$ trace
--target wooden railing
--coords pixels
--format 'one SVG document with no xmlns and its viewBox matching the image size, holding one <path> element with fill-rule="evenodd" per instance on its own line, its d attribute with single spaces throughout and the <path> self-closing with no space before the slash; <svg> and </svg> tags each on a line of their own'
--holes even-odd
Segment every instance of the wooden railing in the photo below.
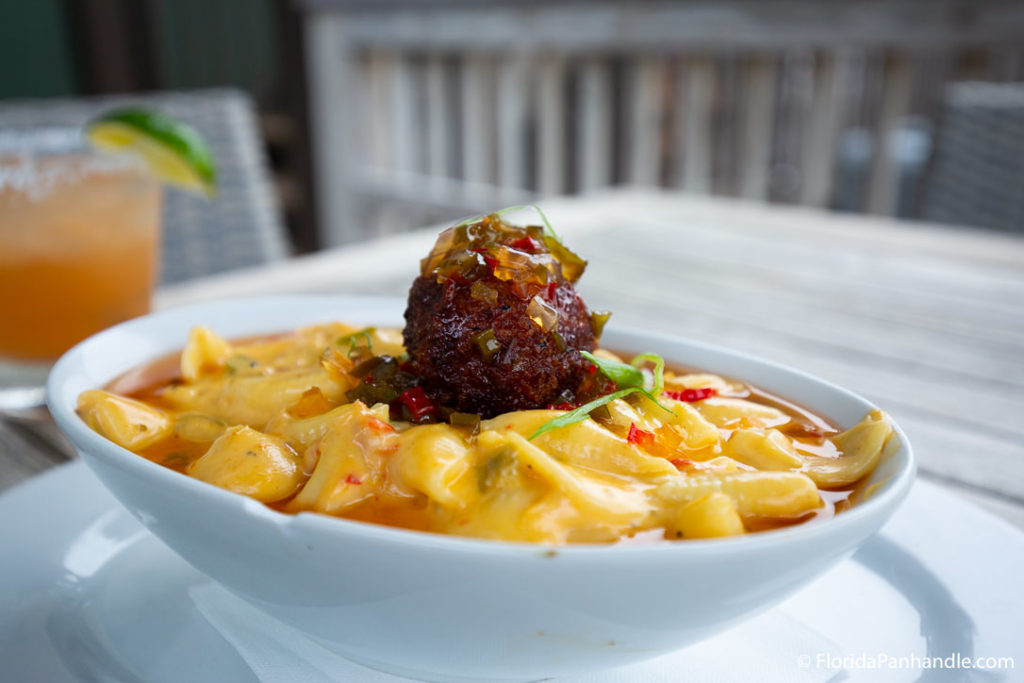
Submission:
<svg viewBox="0 0 1024 683">
<path fill-rule="evenodd" d="M 690 191 L 893 215 L 914 187 L 903 184 L 899 133 L 909 120 L 924 134 L 934 125 L 944 84 L 957 79 L 1024 80 L 1024 3 L 999 1 L 899 0 L 888 2 L 817 1 L 617 2 L 406 1 L 305 0 L 307 54 L 321 226 L 328 244 L 366 237 L 356 226 L 384 232 L 449 214 L 526 201 L 539 195 L 582 192 L 616 183 L 677 187 Z"/>
</svg>

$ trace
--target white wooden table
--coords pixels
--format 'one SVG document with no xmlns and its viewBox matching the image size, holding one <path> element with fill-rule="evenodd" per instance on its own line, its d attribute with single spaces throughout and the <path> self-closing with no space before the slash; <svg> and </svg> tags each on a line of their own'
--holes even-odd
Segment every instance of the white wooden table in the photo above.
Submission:
<svg viewBox="0 0 1024 683">
<path fill-rule="evenodd" d="M 829 214 L 817 211 L 652 191 L 620 191 L 544 203 L 549 217 L 569 245 L 591 261 L 579 287 L 590 308 L 612 310 L 614 323 L 649 328 L 712 342 L 796 366 L 855 390 L 887 409 L 906 430 L 919 456 L 921 477 L 946 486 L 1024 528 L 1024 240 L 980 231 Z M 326 293 L 404 296 L 438 231 L 429 229 L 195 282 L 160 291 L 155 302 L 160 309 L 218 297 L 280 293 Z M 33 471 L 52 464 L 44 458 L 0 453 L 0 486 Z"/>
</svg>

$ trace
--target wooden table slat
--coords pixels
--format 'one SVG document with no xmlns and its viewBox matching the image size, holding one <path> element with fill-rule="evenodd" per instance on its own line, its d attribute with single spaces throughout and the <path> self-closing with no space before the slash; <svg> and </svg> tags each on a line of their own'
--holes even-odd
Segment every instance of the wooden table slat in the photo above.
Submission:
<svg viewBox="0 0 1024 683">
<path fill-rule="evenodd" d="M 1014 353 L 1024 345 L 1024 334 L 993 334 L 991 329 L 956 320 L 947 309 L 945 318 L 935 317 L 925 319 L 900 314 L 900 306 L 865 305 L 863 301 L 843 309 L 834 304 L 826 305 L 822 300 L 824 287 L 805 293 L 792 290 L 762 287 L 741 278 L 724 281 L 693 272 L 681 278 L 654 265 L 646 268 L 644 281 L 621 280 L 610 293 L 641 300 L 651 287 L 663 292 L 667 304 L 684 316 L 689 313 L 768 328 L 782 334 L 821 340 L 833 346 L 855 352 L 861 350 L 897 360 L 933 365 L 941 373 L 974 373 L 980 378 L 1024 384 L 1024 357 Z M 600 291 L 603 296 L 610 290 L 582 284 L 581 291 Z M 606 260 L 607 267 L 623 261 L 620 253 Z M 936 335 L 942 335 L 942 344 L 933 343 Z M 595 299 L 594 304 L 600 307 L 606 303 Z"/>
</svg>

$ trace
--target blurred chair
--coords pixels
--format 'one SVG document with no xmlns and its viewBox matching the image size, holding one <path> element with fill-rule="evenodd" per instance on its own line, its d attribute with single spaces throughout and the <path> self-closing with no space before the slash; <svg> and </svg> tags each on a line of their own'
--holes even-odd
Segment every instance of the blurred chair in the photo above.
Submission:
<svg viewBox="0 0 1024 683">
<path fill-rule="evenodd" d="M 929 132 L 945 82 L 978 72 L 982 78 L 1024 78 L 1024 14 L 997 0 L 896 0 L 863 4 L 858 0 L 763 2 L 728 0 L 709 2 L 548 0 L 544 2 L 439 0 L 290 0 L 303 12 L 320 223 L 325 242 L 335 244 L 426 221 L 432 212 L 464 213 L 548 194 L 584 192 L 611 185 L 665 186 L 694 192 L 896 215 L 902 204 L 901 126 L 912 116 Z M 851 130 L 862 136 L 863 159 L 843 160 L 841 142 Z M 838 195 L 851 164 L 857 182 Z"/>
<path fill-rule="evenodd" d="M 954 84 L 947 88 L 939 126 L 934 157 L 921 196 L 921 215 L 930 220 L 1024 233 L 1024 83 L 1005 84 L 971 82 Z"/>
<path fill-rule="evenodd" d="M 79 127 L 99 113 L 120 106 L 139 105 L 158 109 L 194 126 L 206 139 L 217 162 L 219 191 L 211 202 L 170 187 L 165 192 L 163 222 L 162 283 L 166 284 L 265 263 L 285 257 L 289 252 L 285 230 L 277 206 L 251 100 L 241 91 L 229 89 L 211 89 L 188 92 L 170 92 L 69 100 L 45 100 L 0 102 L 0 130 L 6 127 Z"/>
</svg>

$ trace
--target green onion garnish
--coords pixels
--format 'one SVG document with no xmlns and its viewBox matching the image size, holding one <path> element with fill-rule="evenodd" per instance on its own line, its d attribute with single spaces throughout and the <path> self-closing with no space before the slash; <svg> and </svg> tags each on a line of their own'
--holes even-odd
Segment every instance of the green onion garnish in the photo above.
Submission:
<svg viewBox="0 0 1024 683">
<path fill-rule="evenodd" d="M 620 388 L 624 388 L 633 386 L 645 388 L 656 396 L 660 396 L 664 386 L 664 359 L 657 354 L 647 353 L 636 355 L 629 364 L 598 357 L 586 351 L 580 351 L 581 355 L 596 365 L 607 376 L 618 384 Z M 653 382 L 651 386 L 646 386 L 645 376 L 639 367 L 644 361 L 654 364 L 653 377 Z"/>
<path fill-rule="evenodd" d="M 664 386 L 664 359 L 655 354 L 645 353 L 634 357 L 630 365 L 597 357 L 587 351 L 581 351 L 582 355 L 600 368 L 603 373 L 623 387 L 617 391 L 594 400 L 547 422 L 537 429 L 529 438 L 530 440 L 549 431 L 574 424 L 587 419 L 592 411 L 606 405 L 616 399 L 635 393 L 641 393 L 661 408 L 672 415 L 677 414 L 658 400 Z M 642 371 L 635 366 L 646 360 L 654 364 L 653 385 L 650 390 L 643 388 L 645 378 Z"/>
<path fill-rule="evenodd" d="M 491 214 L 479 214 L 466 218 L 450 227 L 457 228 L 469 225 L 478 222 L 486 217 Z"/>
<path fill-rule="evenodd" d="M 521 205 L 517 206 L 507 207 L 493 213 L 500 217 L 507 213 L 530 208 L 534 209 L 540 217 L 544 225 L 544 235 L 553 239 L 561 243 L 562 239 L 554 230 L 551 224 L 543 211 L 536 205 Z"/>
<path fill-rule="evenodd" d="M 641 370 L 631 365 L 595 356 L 587 351 L 580 351 L 582 356 L 594 364 L 608 377 L 616 382 L 620 388 L 633 387 L 643 387 L 644 381 L 644 376 Z"/>
<path fill-rule="evenodd" d="M 612 401 L 634 393 L 641 393 L 661 407 L 674 415 L 675 413 L 658 402 L 656 398 L 647 391 L 639 387 L 633 386 L 603 396 L 549 421 L 539 427 L 527 440 L 531 440 L 549 431 L 581 422 L 589 418 L 591 411 L 606 405 Z"/>
<path fill-rule="evenodd" d="M 472 340 L 476 345 L 485 361 L 490 362 L 501 347 L 501 343 L 497 340 L 493 329 L 488 329 L 472 337 Z"/>
<path fill-rule="evenodd" d="M 657 405 L 674 416 L 676 416 L 675 412 L 663 404 L 658 400 L 664 388 L 664 381 L 663 376 L 665 363 L 663 358 L 656 354 L 650 353 L 644 353 L 638 355 L 632 359 L 631 364 L 636 367 L 641 361 L 647 361 L 652 362 L 655 366 L 653 374 L 653 386 L 642 392 Z"/>
<path fill-rule="evenodd" d="M 355 353 L 357 346 L 357 342 L 360 337 L 364 337 L 366 341 L 366 350 L 372 353 L 372 343 L 371 334 L 376 332 L 377 327 L 368 327 L 341 337 L 335 342 L 339 346 L 344 346 L 347 342 L 349 346 L 347 357 L 352 358 Z"/>
<path fill-rule="evenodd" d="M 544 235 L 561 243 L 561 237 L 554 230 L 544 212 L 536 205 L 519 205 L 515 206 L 506 207 L 489 214 L 480 214 L 466 218 L 452 226 L 456 228 L 472 224 L 484 219 L 490 215 L 501 217 L 505 214 L 529 208 L 534 209 L 540 217 L 544 225 Z"/>
<path fill-rule="evenodd" d="M 664 387 L 664 372 L 665 362 L 663 358 L 656 354 L 650 353 L 636 355 L 631 361 L 631 365 L 635 367 L 639 366 L 641 362 L 646 361 L 653 363 L 655 367 L 653 372 L 654 380 L 653 385 L 650 389 L 651 393 L 656 396 L 660 396 Z"/>
</svg>

